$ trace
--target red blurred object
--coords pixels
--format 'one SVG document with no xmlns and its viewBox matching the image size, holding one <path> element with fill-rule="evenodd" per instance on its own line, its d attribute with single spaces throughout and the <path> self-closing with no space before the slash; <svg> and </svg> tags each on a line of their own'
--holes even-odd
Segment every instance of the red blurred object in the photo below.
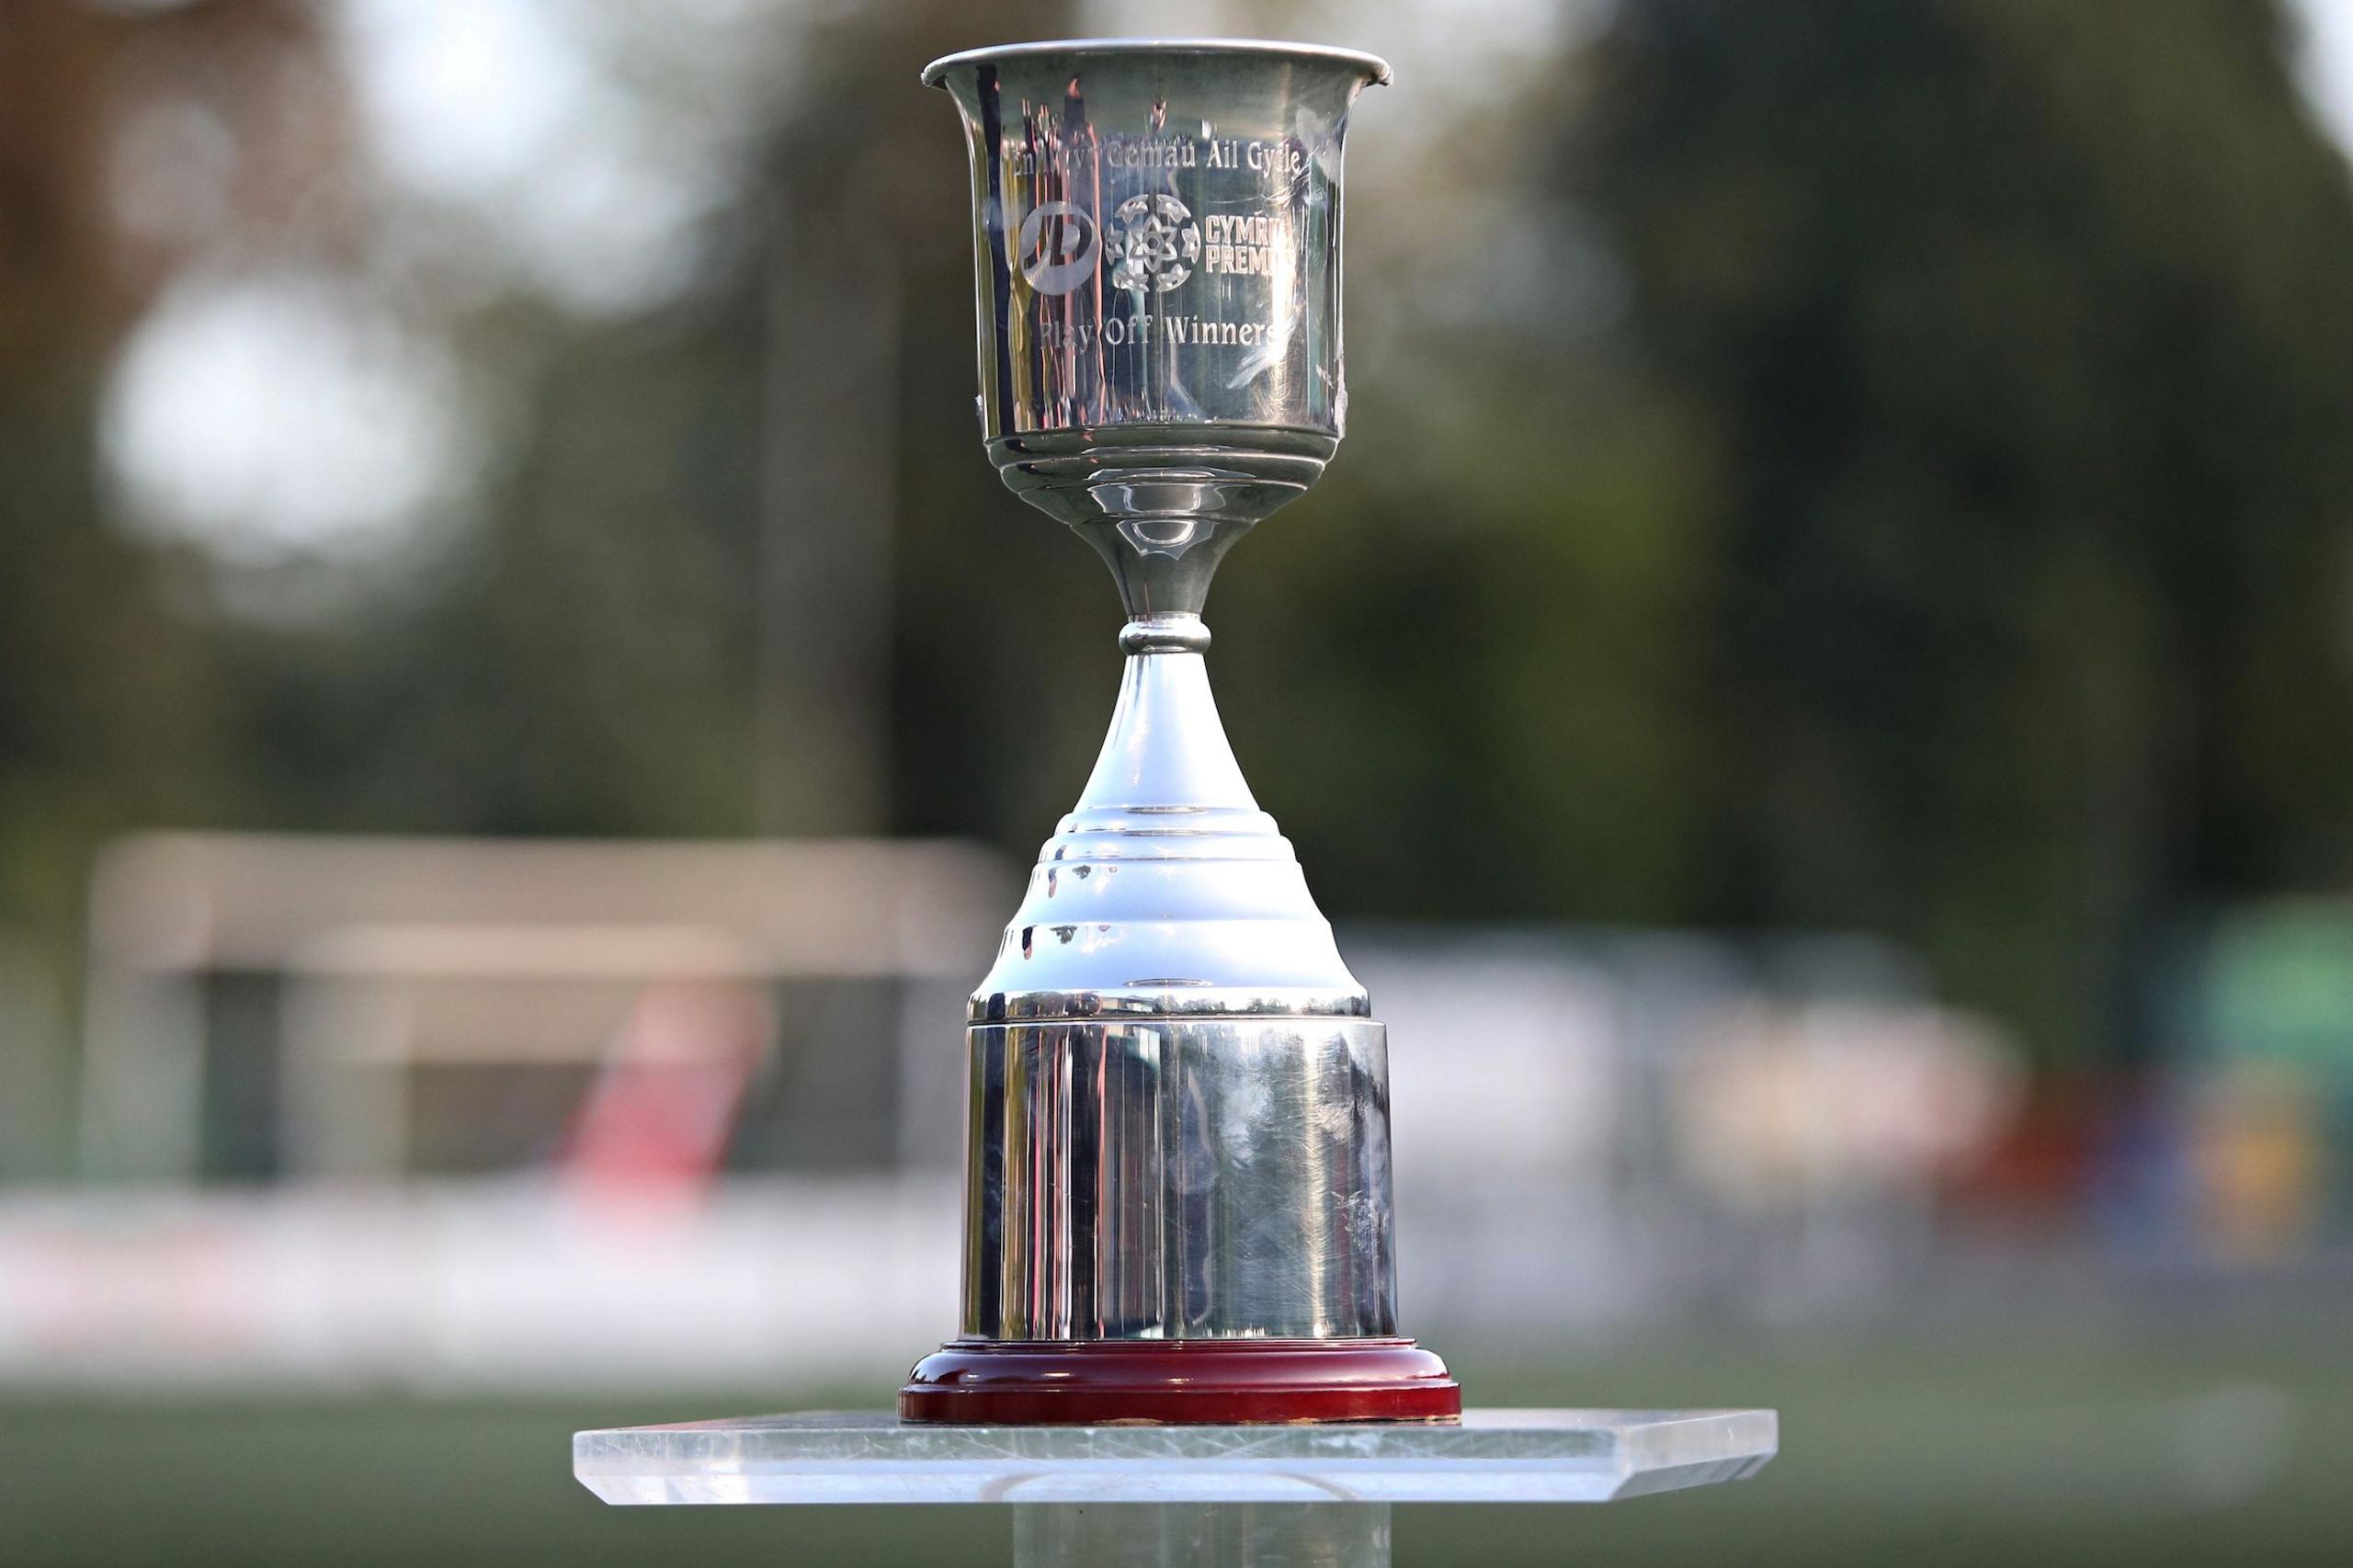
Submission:
<svg viewBox="0 0 2353 1568">
<path fill-rule="evenodd" d="M 1360 1339 L 1233 1339 L 1058 1342 L 954 1341 L 918 1364 L 900 1395 L 900 1417 L 910 1422 L 971 1425 L 1201 1425 L 1457 1420 L 1461 1392 L 1438 1357 L 1404 1338 Z"/>
<path fill-rule="evenodd" d="M 722 1166 L 733 1128 L 770 1031 L 767 1010 L 758 995 L 745 986 L 715 982 L 675 981 L 650 985 L 638 999 L 580 1113 L 566 1152 L 567 1176 L 592 1193 L 632 1200 L 698 1193 L 708 1187 Z"/>
<path fill-rule="evenodd" d="M 2063 1221 L 2079 1213 L 2091 1184 L 2098 1129 L 2105 1108 L 2120 1097 L 2124 1085 L 2077 1074 L 2033 1085 L 2012 1126 L 1976 1165 L 1955 1181 L 1951 1195 L 1965 1211 L 2031 1220 Z"/>
</svg>

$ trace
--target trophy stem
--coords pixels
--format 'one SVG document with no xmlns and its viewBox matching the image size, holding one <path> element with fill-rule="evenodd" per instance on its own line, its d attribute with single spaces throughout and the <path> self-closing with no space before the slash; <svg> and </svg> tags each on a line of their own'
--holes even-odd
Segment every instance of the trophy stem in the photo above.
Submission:
<svg viewBox="0 0 2353 1568">
<path fill-rule="evenodd" d="M 1197 615 L 1168 615 L 1132 619 L 1120 631 L 1119 642 L 1127 654 L 1120 693 L 1104 744 L 1074 811 L 1098 831 L 1160 824 L 1114 823 L 1105 818 L 1222 812 L 1255 813 L 1259 811 L 1224 733 L 1211 690 L 1204 653 L 1211 634 Z"/>
</svg>

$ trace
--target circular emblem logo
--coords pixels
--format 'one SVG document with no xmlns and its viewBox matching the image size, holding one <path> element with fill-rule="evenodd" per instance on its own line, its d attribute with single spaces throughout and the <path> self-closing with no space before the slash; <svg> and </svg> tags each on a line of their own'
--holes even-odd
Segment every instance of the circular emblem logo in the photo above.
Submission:
<svg viewBox="0 0 2353 1568">
<path fill-rule="evenodd" d="M 1068 202 L 1053 201 L 1040 204 L 1029 211 L 1020 228 L 1017 244 L 1021 273 L 1036 291 L 1049 295 L 1065 295 L 1084 283 L 1097 268 L 1100 235 L 1095 221 L 1085 211 Z"/>
<path fill-rule="evenodd" d="M 1105 249 L 1112 263 L 1110 280 L 1114 286 L 1127 290 L 1166 292 L 1188 279 L 1202 248 L 1200 232 L 1185 204 L 1170 195 L 1149 193 L 1131 197 L 1115 209 L 1105 241 Z"/>
</svg>

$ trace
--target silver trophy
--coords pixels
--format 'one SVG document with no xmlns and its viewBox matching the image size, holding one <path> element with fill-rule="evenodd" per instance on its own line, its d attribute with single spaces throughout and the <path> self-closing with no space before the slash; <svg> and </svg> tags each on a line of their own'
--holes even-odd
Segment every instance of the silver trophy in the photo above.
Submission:
<svg viewBox="0 0 2353 1568">
<path fill-rule="evenodd" d="M 955 98 L 971 146 L 983 438 L 1007 485 L 1086 540 L 1110 566 L 1126 610 L 1123 681 L 1108 736 L 1078 804 L 1044 846 L 1026 897 L 969 1009 L 970 1104 L 961 1336 L 919 1364 L 901 1396 L 905 1419 L 958 1422 L 1449 1420 L 1461 1399 L 1441 1361 L 1396 1335 L 1385 1035 L 1313 900 L 1290 846 L 1250 794 L 1208 687 L 1203 605 L 1215 568 L 1237 538 L 1313 483 L 1336 449 L 1346 415 L 1340 310 L 1342 147 L 1352 100 L 1391 74 L 1378 58 L 1339 50 L 1236 40 L 1029 44 L 952 55 L 922 74 Z"/>
</svg>

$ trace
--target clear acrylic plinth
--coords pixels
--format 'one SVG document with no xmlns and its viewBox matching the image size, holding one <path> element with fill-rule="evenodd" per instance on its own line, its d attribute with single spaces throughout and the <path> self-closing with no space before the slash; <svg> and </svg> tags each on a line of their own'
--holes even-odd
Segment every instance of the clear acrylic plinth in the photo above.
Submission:
<svg viewBox="0 0 2353 1568">
<path fill-rule="evenodd" d="M 961 1426 L 906 1425 L 889 1414 L 819 1413 L 579 1432 L 574 1438 L 574 1476 L 605 1501 L 616 1505 L 894 1504 L 1589 1503 L 1740 1479 L 1760 1469 L 1778 1449 L 1777 1413 L 1767 1410 L 1488 1410 L 1467 1411 L 1461 1425 Z"/>
<path fill-rule="evenodd" d="M 889 1414 L 819 1413 L 581 1432 L 574 1436 L 574 1475 L 607 1503 L 626 1505 L 1009 1503 L 1015 1568 L 1390 1568 L 1392 1503 L 1590 1503 L 1741 1479 L 1757 1471 L 1778 1451 L 1778 1415 L 1770 1410 L 1469 1410 L 1460 1425 L 1024 1427 L 906 1426 Z"/>
</svg>

